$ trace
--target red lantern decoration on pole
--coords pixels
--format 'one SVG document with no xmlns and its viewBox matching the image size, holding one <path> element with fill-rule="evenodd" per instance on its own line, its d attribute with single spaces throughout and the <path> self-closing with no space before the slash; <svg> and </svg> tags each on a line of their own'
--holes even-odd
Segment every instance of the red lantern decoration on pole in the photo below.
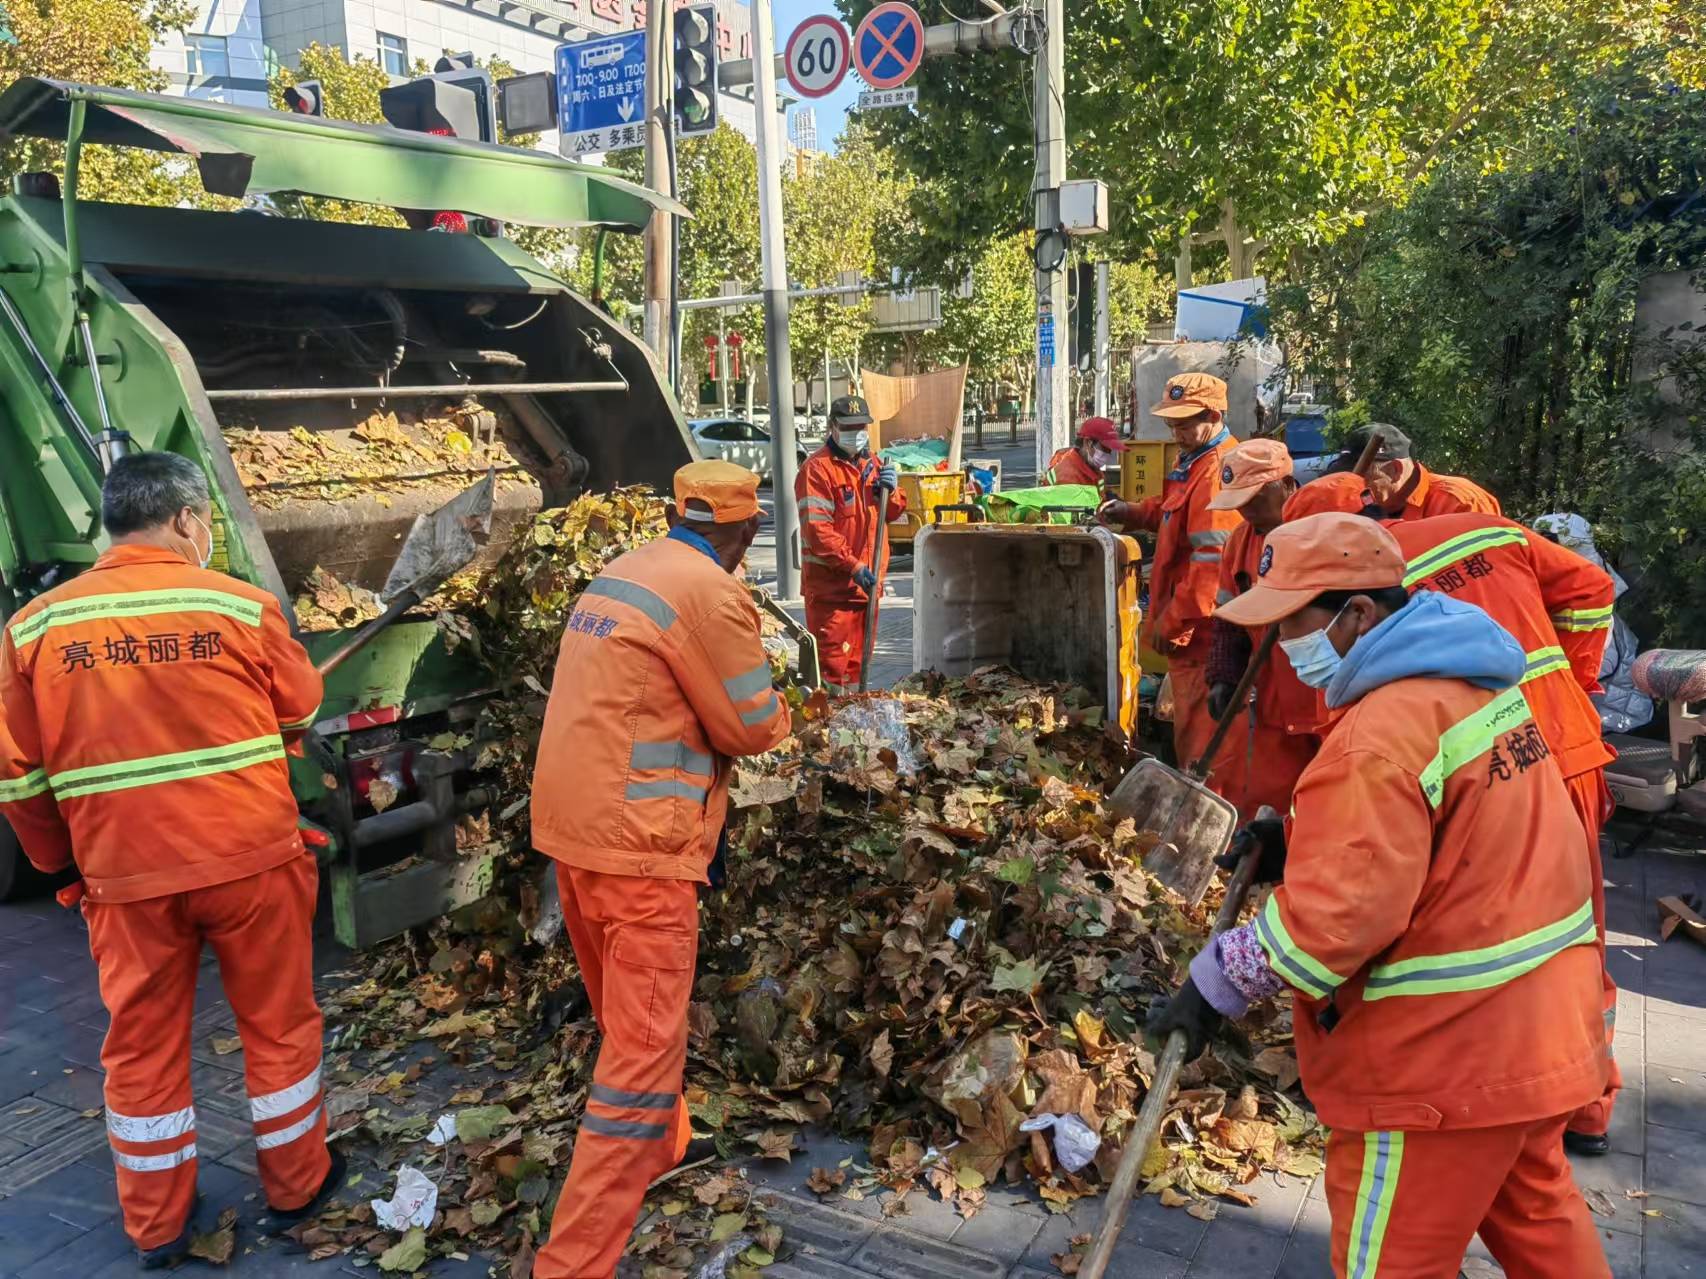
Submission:
<svg viewBox="0 0 1706 1279">
<path fill-rule="evenodd" d="M 738 381 L 741 377 L 741 369 L 740 358 L 744 340 L 742 334 L 737 331 L 731 331 L 727 336 L 726 340 L 731 352 L 732 369 L 731 378 Z"/>
<path fill-rule="evenodd" d="M 719 338 L 713 334 L 707 334 L 703 340 L 706 353 L 708 371 L 707 376 L 708 380 L 714 382 L 718 380 L 718 366 L 717 349 L 719 345 Z"/>
</svg>

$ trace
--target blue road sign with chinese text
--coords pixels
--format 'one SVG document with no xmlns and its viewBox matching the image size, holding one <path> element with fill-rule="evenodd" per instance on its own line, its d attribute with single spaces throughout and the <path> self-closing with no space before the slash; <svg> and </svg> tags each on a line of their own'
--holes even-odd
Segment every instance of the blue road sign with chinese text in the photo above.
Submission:
<svg viewBox="0 0 1706 1279">
<path fill-rule="evenodd" d="M 556 71 L 559 106 L 560 154 L 570 158 L 641 146 L 644 142 L 646 51 L 646 32 L 640 31 L 559 45 L 556 50 Z"/>
</svg>

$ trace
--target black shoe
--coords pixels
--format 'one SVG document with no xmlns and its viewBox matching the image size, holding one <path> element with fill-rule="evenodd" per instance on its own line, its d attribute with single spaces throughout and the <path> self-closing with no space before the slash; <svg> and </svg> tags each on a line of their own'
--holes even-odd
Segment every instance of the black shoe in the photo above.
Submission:
<svg viewBox="0 0 1706 1279">
<path fill-rule="evenodd" d="M 1603 1156 L 1609 1154 L 1609 1140 L 1606 1134 L 1587 1134 L 1566 1130 L 1564 1137 L 1564 1146 L 1568 1153 L 1585 1156 Z"/>
<path fill-rule="evenodd" d="M 169 1243 L 149 1249 L 136 1249 L 139 1267 L 143 1270 L 165 1269 L 176 1265 L 188 1256 L 194 1234 L 193 1217 L 191 1222 L 187 1222 L 180 1236 Z"/>
<path fill-rule="evenodd" d="M 305 1205 L 292 1209 L 280 1209 L 268 1204 L 268 1217 L 287 1222 L 298 1222 L 317 1212 L 324 1204 L 342 1185 L 347 1169 L 345 1157 L 339 1150 L 329 1147 L 330 1168 L 317 1193 Z"/>
</svg>

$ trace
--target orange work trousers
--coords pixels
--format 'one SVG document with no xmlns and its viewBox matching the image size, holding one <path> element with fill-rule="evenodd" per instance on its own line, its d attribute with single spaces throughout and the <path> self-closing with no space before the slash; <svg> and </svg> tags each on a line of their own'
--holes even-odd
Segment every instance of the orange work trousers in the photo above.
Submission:
<svg viewBox="0 0 1706 1279">
<path fill-rule="evenodd" d="M 1206 749 L 1213 735 L 1215 721 L 1208 708 L 1207 645 L 1202 643 L 1175 650 L 1168 659 L 1173 701 L 1173 734 L 1177 766 L 1182 769 L 1189 767 Z M 1213 778 L 1236 767 L 1233 758 L 1239 746 L 1236 723 L 1229 731 L 1211 766 L 1209 774 L 1211 786 L 1218 793 L 1225 795 Z M 1289 794 L 1286 806 L 1279 809 L 1282 814 L 1289 811 Z"/>
<path fill-rule="evenodd" d="M 861 674 L 866 610 L 865 601 L 850 602 L 843 597 L 823 599 L 807 591 L 804 599 L 807 627 L 817 640 L 822 679 L 839 691 L 856 691 Z"/>
<path fill-rule="evenodd" d="M 1600 831 L 1612 803 L 1601 769 L 1597 768 L 1565 779 L 1572 802 L 1588 836 L 1593 908 L 1602 973 L 1602 1002 L 1609 1066 L 1606 1088 L 1601 1097 L 1579 1109 L 1569 1119 L 1568 1130 L 1588 1135 L 1604 1135 L 1609 1127 L 1616 1097 L 1621 1088 L 1621 1075 L 1614 1056 L 1617 989 L 1606 965 L 1606 915 L 1603 869 L 1600 850 Z"/>
<path fill-rule="evenodd" d="M 1611 1279 L 1602 1244 L 1561 1145 L 1566 1115 L 1549 1119 L 1488 1128 L 1362 1132 L 1335 1129 L 1328 1138 L 1325 1183 L 1332 1228 L 1332 1268 L 1337 1279 L 1454 1279 L 1476 1231 L 1509 1279 Z"/>
<path fill-rule="evenodd" d="M 1251 706 L 1229 728 L 1228 747 L 1221 752 L 1208 780 L 1211 789 L 1238 806 L 1240 822 L 1251 823 L 1264 805 L 1270 807 L 1282 818 L 1290 812 L 1293 793 L 1300 774 L 1317 753 L 1320 739 L 1310 734 L 1295 734 L 1257 719 L 1255 706 Z"/>
<path fill-rule="evenodd" d="M 688 1039 L 687 1021 L 698 941 L 697 888 L 693 882 L 606 874 L 558 864 L 557 871 L 565 922 L 602 1040 L 568 1174 L 554 1211 L 549 1241 L 535 1256 L 533 1279 L 605 1279 L 612 1275 L 634 1228 L 649 1183 L 680 1161 L 692 1136 L 682 1091 Z"/>
<path fill-rule="evenodd" d="M 241 1040 L 259 1173 L 267 1202 L 278 1210 L 300 1208 L 318 1193 L 330 1170 L 321 1087 L 322 1020 L 312 990 L 312 926 L 319 873 L 312 855 L 304 854 L 276 868 L 228 883 L 120 905 L 83 901 L 102 999 L 112 1018 L 101 1052 L 105 1078 L 106 1119 L 126 1233 L 139 1249 L 172 1243 L 182 1233 L 194 1205 L 197 1172 L 196 1119 L 191 1086 L 191 1031 L 198 965 L 204 942 L 214 950 Z"/>
</svg>

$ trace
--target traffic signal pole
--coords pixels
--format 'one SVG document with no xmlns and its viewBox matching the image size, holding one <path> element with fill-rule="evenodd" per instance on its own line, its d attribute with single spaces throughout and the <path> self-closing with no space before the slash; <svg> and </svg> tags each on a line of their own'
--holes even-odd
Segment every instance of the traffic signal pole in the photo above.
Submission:
<svg viewBox="0 0 1706 1279">
<path fill-rule="evenodd" d="M 780 166 L 783 160 L 778 131 L 774 30 L 771 0 L 750 0 L 754 55 L 751 61 L 755 102 L 761 245 L 761 286 L 764 311 L 771 425 L 772 478 L 778 597 L 788 602 L 800 598 L 799 520 L 794 491 L 797 466 L 789 330 L 790 307 L 786 266 Z"/>
<path fill-rule="evenodd" d="M 1043 475 L 1055 451 L 1071 443 L 1072 426 L 1066 332 L 1069 312 L 1067 270 L 1063 260 L 1049 264 L 1039 263 L 1036 275 L 1037 302 L 1036 437 L 1036 474 Z M 1036 171 L 1034 182 L 1035 226 L 1039 238 L 1060 228 L 1059 190 L 1066 177 L 1066 149 L 1064 95 L 1065 0 L 1046 0 L 1044 41 L 1034 60 L 1034 104 Z"/>
<path fill-rule="evenodd" d="M 644 184 L 650 189 L 670 196 L 667 124 L 673 86 L 671 6 L 654 2 L 647 9 L 647 72 L 645 82 Z M 673 216 L 659 212 L 649 219 L 644 239 L 645 304 L 642 337 L 661 365 L 668 365 L 670 336 L 669 325 L 670 267 L 675 226 Z"/>
</svg>

